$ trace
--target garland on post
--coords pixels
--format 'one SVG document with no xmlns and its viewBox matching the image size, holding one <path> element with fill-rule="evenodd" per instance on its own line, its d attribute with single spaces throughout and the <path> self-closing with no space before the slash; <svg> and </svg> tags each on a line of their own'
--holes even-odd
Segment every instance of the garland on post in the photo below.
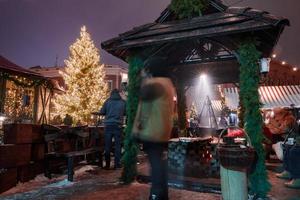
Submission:
<svg viewBox="0 0 300 200">
<path fill-rule="evenodd" d="M 141 78 L 139 74 L 143 66 L 143 61 L 136 57 L 129 58 L 129 70 L 128 74 L 129 78 L 128 91 L 128 96 L 126 108 L 127 116 L 127 125 L 125 131 L 125 143 L 124 141 L 125 148 L 125 152 L 123 158 L 124 170 L 123 168 L 121 180 L 126 184 L 133 182 L 137 174 L 137 166 L 136 168 L 137 158 L 138 147 L 133 139 L 131 133 L 133 126 L 134 121 L 137 110 L 139 98 L 139 93 L 141 81 Z"/>
<path fill-rule="evenodd" d="M 202 12 L 208 7 L 209 3 L 209 1 L 207 0 L 172 0 L 171 5 L 171 10 L 177 15 L 179 19 L 196 17 L 198 16 L 202 16 Z"/>
<path fill-rule="evenodd" d="M 240 128 L 244 128 L 244 121 L 245 109 L 243 104 L 242 101 L 241 95 L 239 95 L 239 100 L 238 113 L 238 117 L 239 121 L 238 125 Z"/>
<path fill-rule="evenodd" d="M 260 111 L 260 103 L 258 90 L 259 84 L 259 68 L 258 61 L 260 57 L 260 53 L 256 48 L 254 41 L 244 41 L 240 46 L 238 50 L 240 67 L 240 94 L 241 98 L 245 111 L 244 117 L 245 125 L 244 123 L 245 130 L 248 134 L 254 147 L 256 151 L 258 156 L 258 160 L 256 165 L 255 170 L 250 176 L 250 192 L 258 196 L 258 197 L 265 198 L 267 194 L 270 190 L 271 186 L 268 180 L 265 163 L 265 152 L 262 145 L 263 136 L 262 123 L 263 125 L 262 117 Z"/>
</svg>

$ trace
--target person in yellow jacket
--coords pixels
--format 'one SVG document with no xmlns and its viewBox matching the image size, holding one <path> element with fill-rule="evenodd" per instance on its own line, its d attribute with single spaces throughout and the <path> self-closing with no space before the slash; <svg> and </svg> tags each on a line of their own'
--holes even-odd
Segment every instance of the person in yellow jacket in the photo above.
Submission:
<svg viewBox="0 0 300 200">
<path fill-rule="evenodd" d="M 170 137 L 173 123 L 174 108 L 175 104 L 173 100 L 175 93 L 174 86 L 168 77 L 157 77 L 147 78 L 143 81 L 140 93 L 140 99 L 137 112 L 134 123 L 133 132 L 134 137 L 143 143 L 143 150 L 147 153 L 151 168 L 151 177 L 152 185 L 149 199 L 162 200 L 168 200 L 168 189 L 167 166 L 167 162 L 163 157 L 163 153 Z"/>
</svg>

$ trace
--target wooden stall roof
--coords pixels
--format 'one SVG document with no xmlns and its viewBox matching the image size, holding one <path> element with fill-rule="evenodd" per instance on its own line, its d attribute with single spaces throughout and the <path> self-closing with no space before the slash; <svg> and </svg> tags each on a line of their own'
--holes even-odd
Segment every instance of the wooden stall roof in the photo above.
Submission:
<svg viewBox="0 0 300 200">
<path fill-rule="evenodd" d="M 235 71 L 234 77 L 231 81 L 238 78 L 236 57 L 235 52 L 241 39 L 247 37 L 255 38 L 257 47 L 264 57 L 268 57 L 272 52 L 285 26 L 290 24 L 288 19 L 272 15 L 267 12 L 245 7 L 229 7 L 216 0 L 211 0 L 209 7 L 202 16 L 189 19 L 178 20 L 169 7 L 164 10 L 160 16 L 155 22 L 136 27 L 131 30 L 121 34 L 117 37 L 104 42 L 101 45 L 103 49 L 125 61 L 130 56 L 136 53 L 145 60 L 153 56 L 157 56 L 166 57 L 168 61 L 162 65 L 172 66 L 172 70 L 176 69 L 179 75 L 182 71 L 179 66 L 193 64 L 197 64 L 196 71 L 202 67 L 198 64 L 214 62 L 218 63 L 232 61 L 231 68 L 225 71 Z M 215 82 L 226 82 L 219 77 Z M 189 72 L 184 67 L 184 77 Z M 195 70 L 191 66 L 190 69 Z"/>
<path fill-rule="evenodd" d="M 15 64 L 4 57 L 0 55 L 0 71 L 6 72 L 12 74 L 19 75 L 27 77 L 42 79 L 45 79 L 45 77 L 44 77 L 38 73 L 33 72 Z"/>
</svg>

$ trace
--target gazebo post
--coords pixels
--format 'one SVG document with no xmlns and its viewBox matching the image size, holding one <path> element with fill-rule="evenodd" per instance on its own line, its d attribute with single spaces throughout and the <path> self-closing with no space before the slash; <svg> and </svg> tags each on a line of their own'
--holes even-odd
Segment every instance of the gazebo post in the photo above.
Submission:
<svg viewBox="0 0 300 200">
<path fill-rule="evenodd" d="M 121 179 L 126 185 L 134 181 L 137 174 L 137 168 L 136 164 L 137 162 L 137 158 L 138 146 L 132 137 L 132 130 L 135 117 L 137 110 L 139 98 L 139 93 L 141 81 L 141 78 L 139 74 L 143 66 L 143 61 L 139 57 L 133 56 L 128 59 L 129 63 L 128 80 L 129 78 L 128 85 L 128 95 L 126 108 L 127 118 L 127 125 L 125 131 L 125 139 L 124 144 L 125 148 L 125 152 L 122 159 L 124 166 Z"/>
<path fill-rule="evenodd" d="M 265 152 L 262 144 L 263 138 L 263 122 L 262 117 L 260 111 L 260 102 L 258 89 L 259 87 L 259 77 L 260 69 L 258 63 L 261 53 L 257 49 L 255 45 L 255 40 L 251 39 L 252 40 L 247 40 L 241 43 L 238 50 L 239 55 L 238 60 L 240 64 L 240 97 L 241 103 L 244 108 L 244 125 L 246 133 L 249 135 L 252 144 L 256 151 L 257 155 L 257 161 L 254 168 L 255 168 L 254 172 L 250 174 L 250 191 L 254 194 L 261 198 L 265 198 L 270 190 L 271 184 L 269 183 L 265 163 Z"/>
<path fill-rule="evenodd" d="M 186 103 L 185 88 L 183 84 L 178 84 L 178 82 L 176 86 L 177 94 L 177 103 L 178 119 L 178 123 L 180 131 L 180 136 L 186 136 L 186 121 L 187 123 L 186 114 L 186 110 L 187 108 Z"/>
</svg>

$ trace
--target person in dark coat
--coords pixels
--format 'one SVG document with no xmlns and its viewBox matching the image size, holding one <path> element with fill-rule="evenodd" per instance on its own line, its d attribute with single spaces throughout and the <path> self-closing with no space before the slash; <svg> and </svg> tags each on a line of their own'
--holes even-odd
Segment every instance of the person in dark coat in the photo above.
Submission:
<svg viewBox="0 0 300 200">
<path fill-rule="evenodd" d="M 104 134 L 105 136 L 105 160 L 106 164 L 105 169 L 109 169 L 110 167 L 110 155 L 112 144 L 112 138 L 114 138 L 115 144 L 115 148 L 114 167 L 115 169 L 120 168 L 121 168 L 121 137 L 122 131 L 123 117 L 125 116 L 126 110 L 126 103 L 121 97 L 118 90 L 114 89 L 111 93 L 110 97 L 106 100 L 103 106 L 100 110 L 100 114 L 105 116 L 104 124 L 105 124 Z"/>
</svg>

